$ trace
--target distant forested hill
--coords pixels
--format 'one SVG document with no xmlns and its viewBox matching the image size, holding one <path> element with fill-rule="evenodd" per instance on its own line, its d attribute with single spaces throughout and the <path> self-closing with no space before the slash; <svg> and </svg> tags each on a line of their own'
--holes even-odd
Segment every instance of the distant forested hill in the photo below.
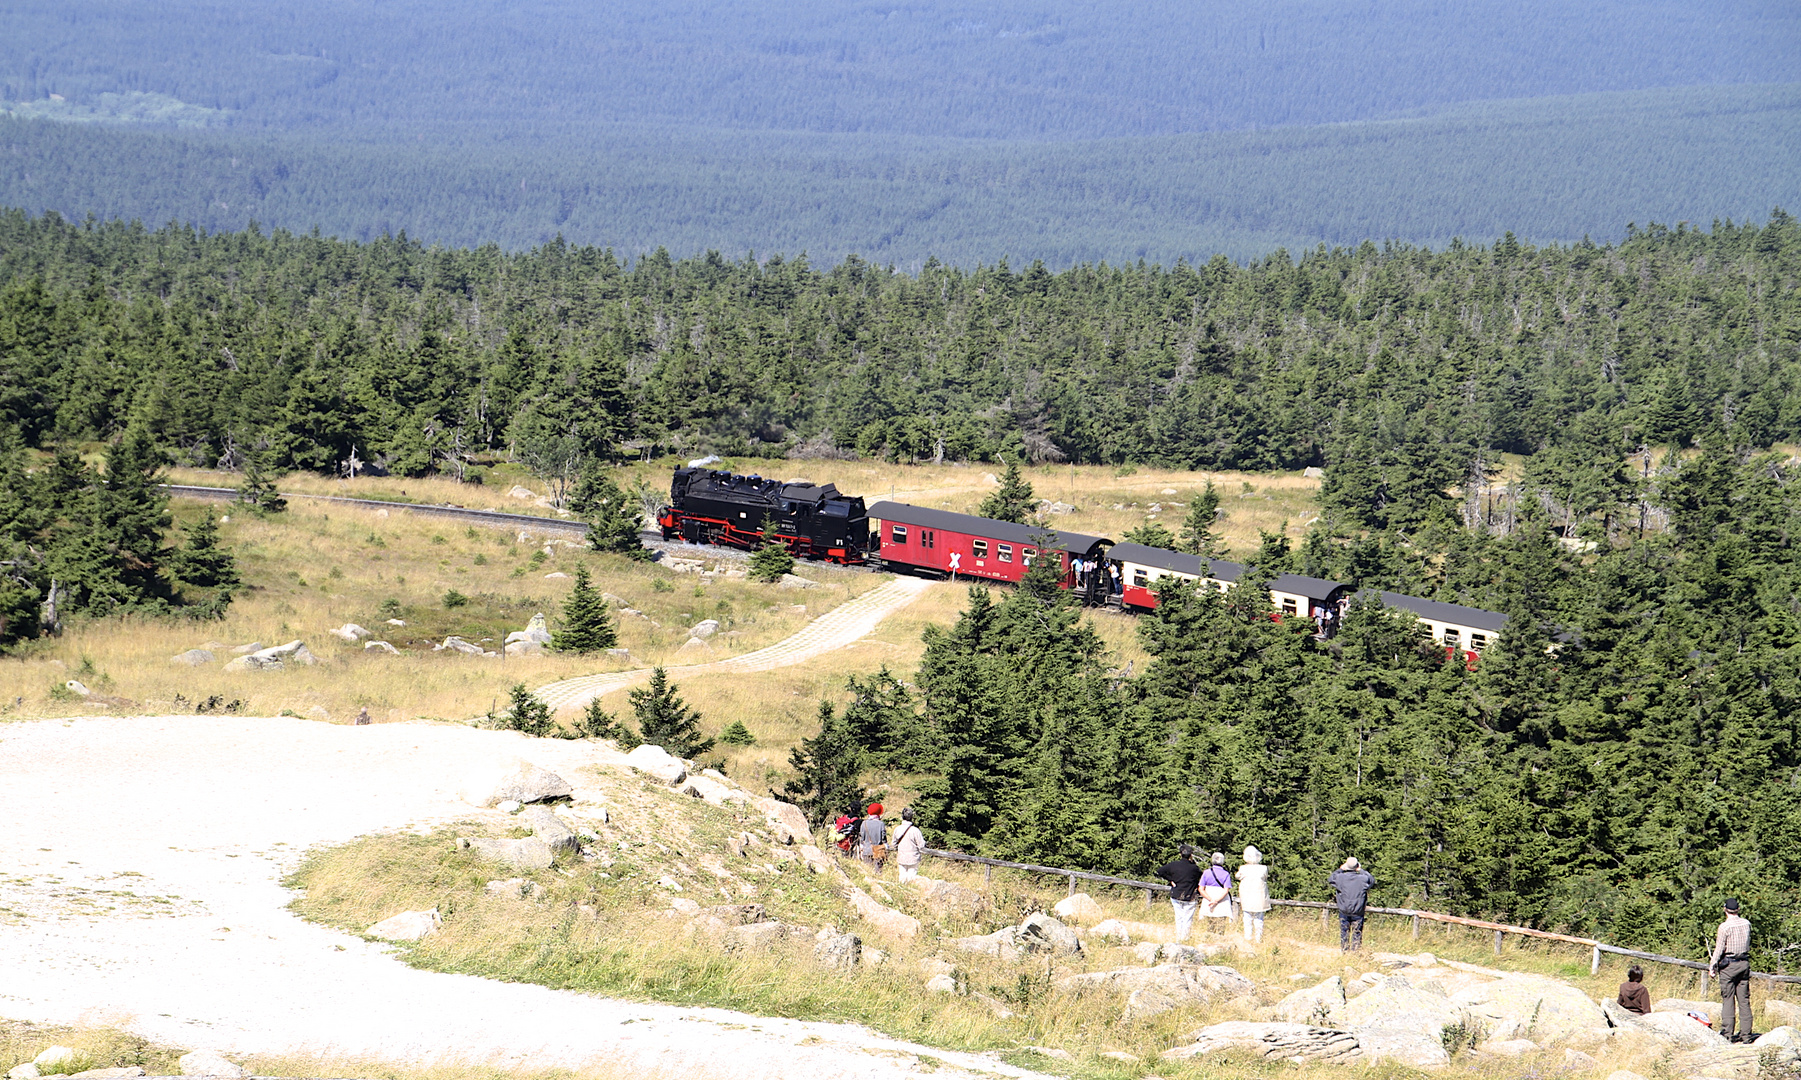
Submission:
<svg viewBox="0 0 1801 1080">
<path fill-rule="evenodd" d="M 1387 526 L 1418 520 L 1428 499 L 1502 452 L 1526 453 L 1583 490 L 1563 501 L 1611 498 L 1607 469 L 1638 448 L 1710 439 L 1752 448 L 1801 439 L 1801 226 L 1779 211 L 1764 225 L 1645 227 L 1620 244 L 1450 246 L 1441 252 L 1373 245 L 1273 255 L 1251 264 L 1083 265 L 1054 275 L 1041 264 L 959 270 L 934 262 L 912 276 L 850 258 L 825 271 L 802 260 L 644 257 L 627 268 L 609 251 L 554 243 L 528 253 L 430 248 L 393 238 L 361 244 L 287 234 L 76 224 L 12 212 L 0 216 L 0 420 L 35 445 L 115 436 L 139 419 L 181 460 L 207 466 L 262 445 L 281 466 L 330 470 L 351 454 L 407 475 L 439 470 L 550 424 L 604 458 L 629 441 L 692 451 L 881 455 L 897 460 L 1017 458 L 1275 469 L 1327 464 L 1336 480 L 1326 495 Z"/>
<path fill-rule="evenodd" d="M 1078 3 L 1073 0 L 833 0 L 775 6 L 674 0 L 382 3 L 177 0 L 152 6 L 113 0 L 25 0 L 9 6 L 0 46 L 0 111 L 56 128 L 0 126 L 0 205 L 235 230 L 250 222 L 362 239 L 400 231 L 429 242 L 527 247 L 559 236 L 628 253 L 781 252 L 835 260 L 850 252 L 899 265 L 1043 258 L 1054 267 L 1095 259 L 1254 257 L 1277 246 L 1495 237 L 1508 228 L 1542 241 L 1620 235 L 1627 222 L 1738 219 L 1797 201 L 1801 8 L 1740 0 L 1700 6 L 1660 0 L 1344 4 L 1335 1 Z"/>
<path fill-rule="evenodd" d="M 931 257 L 967 267 L 1005 257 L 1062 267 L 1086 261 L 1251 259 L 1283 246 L 1293 250 L 1394 238 L 1441 247 L 1455 237 L 1491 239 L 1508 230 L 1543 242 L 1616 237 L 1631 223 L 1761 219 L 1772 206 L 1801 204 L 1801 84 L 1646 91 L 1470 105 L 1428 118 L 1235 133 L 1045 142 L 791 133 L 730 133 L 617 126 L 579 146 L 545 143 L 463 148 L 342 142 L 319 135 L 244 134 L 234 129 L 166 132 L 0 118 L 0 205 L 234 231 L 252 223 L 365 240 L 398 233 L 437 244 L 525 248 L 555 239 L 612 247 L 624 257 L 653 251 L 798 254 L 834 262 L 850 253 L 915 270 Z"/>
</svg>

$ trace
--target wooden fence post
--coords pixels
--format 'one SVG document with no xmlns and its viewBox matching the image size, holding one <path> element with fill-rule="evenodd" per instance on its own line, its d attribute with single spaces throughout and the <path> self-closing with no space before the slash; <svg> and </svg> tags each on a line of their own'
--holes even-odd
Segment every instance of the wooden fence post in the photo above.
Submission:
<svg viewBox="0 0 1801 1080">
<path fill-rule="evenodd" d="M 1152 907 L 1153 899 L 1152 890 L 1146 889 L 1143 894 L 1144 898 L 1144 906 L 1148 909 Z"/>
<path fill-rule="evenodd" d="M 1494 952 L 1497 957 L 1502 954 L 1503 935 L 1503 931 L 1497 930 L 1494 933 Z"/>
<path fill-rule="evenodd" d="M 1420 927 L 1420 919 L 1417 914 L 1412 917 L 1411 926 L 1412 939 L 1417 941 L 1419 937 Z"/>
<path fill-rule="evenodd" d="M 1073 896 L 1076 891 L 1076 877 L 1072 874 L 1068 876 L 1068 895 Z"/>
<path fill-rule="evenodd" d="M 985 887 L 991 887 L 992 883 L 992 866 L 984 864 L 984 875 Z"/>
<path fill-rule="evenodd" d="M 1591 963 L 1591 976 L 1597 975 L 1601 962 L 1601 950 L 1597 947 L 1592 950 Z"/>
<path fill-rule="evenodd" d="M 1322 927 L 1327 926 L 1327 909 L 1324 907 L 1320 907 L 1320 922 Z"/>
</svg>

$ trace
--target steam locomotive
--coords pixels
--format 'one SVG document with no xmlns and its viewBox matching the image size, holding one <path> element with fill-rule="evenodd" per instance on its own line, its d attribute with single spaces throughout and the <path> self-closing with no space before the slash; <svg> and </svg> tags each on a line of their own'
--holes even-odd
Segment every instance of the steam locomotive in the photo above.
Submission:
<svg viewBox="0 0 1801 1080">
<path fill-rule="evenodd" d="M 781 539 L 796 557 L 825 560 L 845 565 L 865 563 L 870 531 L 863 498 L 842 495 L 833 484 L 816 485 L 803 481 L 787 482 L 696 467 L 676 469 L 671 486 L 670 504 L 659 511 L 658 522 L 664 539 L 753 550 L 764 545 L 766 531 Z"/>
</svg>

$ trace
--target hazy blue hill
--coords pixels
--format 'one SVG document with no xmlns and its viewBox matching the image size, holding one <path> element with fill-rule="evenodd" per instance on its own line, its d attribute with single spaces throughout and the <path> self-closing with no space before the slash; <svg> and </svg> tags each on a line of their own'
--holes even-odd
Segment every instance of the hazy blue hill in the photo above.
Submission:
<svg viewBox="0 0 1801 1080">
<path fill-rule="evenodd" d="M 0 98 L 32 102 L 56 93 L 79 104 L 107 92 L 161 93 L 200 107 L 230 111 L 240 127 L 321 128 L 341 135 L 564 139 L 621 122 L 718 129 L 849 132 L 997 138 L 1056 138 L 1189 133 L 1394 117 L 1462 102 L 1707 84 L 1801 81 L 1801 6 L 1754 1 L 1593 0 L 1579 5 L 1547 0 L 1402 0 L 1357 5 L 1335 0 L 908 0 L 800 0 L 779 4 L 686 0 L 535 0 L 521 4 L 481 0 L 318 0 L 304 5 L 266 0 L 14 0 L 0 42 Z"/>
<path fill-rule="evenodd" d="M 1540 241 L 1619 236 L 1627 223 L 1762 219 L 1773 205 L 1801 207 L 1801 85 L 1648 91 L 1469 105 L 1428 118 L 1237 133 L 1041 143 L 836 135 L 714 133 L 617 127 L 579 152 L 553 145 L 490 148 L 477 155 L 439 148 L 338 144 L 319 137 L 159 132 L 0 119 L 0 205 L 231 230 L 249 223 L 363 239 L 399 230 L 431 243 L 527 247 L 561 234 L 571 242 L 611 245 L 626 256 L 652 250 L 807 253 L 831 260 L 850 252 L 912 268 L 932 256 L 964 266 L 1004 256 L 1058 266 L 1080 261 L 1261 256 L 1278 246 L 1351 245 L 1371 236 L 1441 246 L 1455 236 L 1491 238 L 1509 230 Z"/>
</svg>

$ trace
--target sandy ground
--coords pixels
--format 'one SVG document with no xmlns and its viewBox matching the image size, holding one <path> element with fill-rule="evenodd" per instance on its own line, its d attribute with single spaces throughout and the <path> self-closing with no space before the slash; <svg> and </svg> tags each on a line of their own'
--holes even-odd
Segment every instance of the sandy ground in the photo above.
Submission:
<svg viewBox="0 0 1801 1080">
<path fill-rule="evenodd" d="M 176 1046 L 234 1053 L 307 1051 L 395 1061 L 490 1061 L 503 1066 L 613 1068 L 622 1074 L 722 1078 L 888 1078 L 936 1070 L 939 1075 L 1033 1075 L 992 1059 L 912 1046 L 854 1026 L 761 1018 L 725 1010 L 645 1004 L 409 969 L 382 946 L 304 922 L 284 909 L 292 895 L 279 882 L 307 848 L 382 830 L 429 825 L 471 814 L 454 793 L 462 777 L 495 761 L 524 757 L 575 782 L 600 747 L 440 724 L 341 726 L 290 718 L 155 717 L 21 722 L 0 731 L 0 1015 L 41 1022 L 114 1024 Z"/>
</svg>

